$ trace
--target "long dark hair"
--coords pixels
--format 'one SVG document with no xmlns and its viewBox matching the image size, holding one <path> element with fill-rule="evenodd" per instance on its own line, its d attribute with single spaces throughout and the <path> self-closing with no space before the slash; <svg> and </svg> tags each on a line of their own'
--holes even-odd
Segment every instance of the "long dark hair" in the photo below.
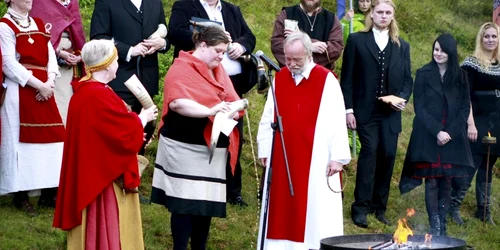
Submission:
<svg viewBox="0 0 500 250">
<path fill-rule="evenodd" d="M 462 74 L 463 74 L 459 65 L 457 44 L 456 40 L 450 33 L 444 33 L 435 40 L 433 44 L 432 51 L 434 51 L 435 46 L 437 41 L 438 42 L 443 52 L 444 52 L 448 55 L 447 68 L 445 74 L 443 78 L 445 84 L 451 83 L 455 83 L 459 86 L 462 82 Z M 432 53 L 432 62 L 437 65 L 437 64 Z"/>
</svg>

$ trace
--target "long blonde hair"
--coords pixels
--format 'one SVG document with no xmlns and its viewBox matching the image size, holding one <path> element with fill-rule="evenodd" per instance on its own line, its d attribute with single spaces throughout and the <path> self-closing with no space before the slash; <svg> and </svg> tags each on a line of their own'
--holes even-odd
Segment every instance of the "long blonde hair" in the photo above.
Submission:
<svg viewBox="0 0 500 250">
<path fill-rule="evenodd" d="M 396 7 L 396 6 L 392 0 L 373 0 L 371 8 L 369 14 L 366 15 L 365 20 L 365 28 L 361 31 L 363 32 L 367 32 L 371 31 L 374 25 L 373 23 L 373 19 L 371 15 L 374 11 L 375 7 L 383 3 L 387 4 L 393 7 L 395 13 Z M 394 17 L 389 26 L 389 35 L 391 39 L 392 42 L 398 44 L 399 47 L 401 45 L 399 39 L 399 29 L 394 15 Z"/>
<path fill-rule="evenodd" d="M 483 46 L 483 38 L 485 33 L 487 29 L 492 28 L 496 29 L 497 35 L 497 39 L 500 39 L 499 34 L 500 36 L 500 29 L 495 23 L 491 22 L 485 22 L 480 28 L 476 37 L 476 42 L 475 49 L 473 55 L 473 56 L 477 58 L 482 68 L 489 68 L 490 65 L 491 67 L 491 59 L 496 59 L 497 62 L 500 62 L 500 55 L 498 45 L 497 46 L 494 50 L 492 54 L 492 58 L 488 58 L 488 57 L 485 52 L 485 50 Z"/>
</svg>

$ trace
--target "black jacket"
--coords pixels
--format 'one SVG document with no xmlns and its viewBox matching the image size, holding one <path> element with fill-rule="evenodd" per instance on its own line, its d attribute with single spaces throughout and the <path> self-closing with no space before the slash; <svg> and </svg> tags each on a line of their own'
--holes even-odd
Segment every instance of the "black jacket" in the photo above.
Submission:
<svg viewBox="0 0 500 250">
<path fill-rule="evenodd" d="M 190 28 L 189 20 L 194 17 L 209 19 L 208 15 L 199 0 L 179 0 L 174 2 L 169 22 L 169 31 L 168 38 L 175 47 L 174 52 L 174 58 L 177 58 L 180 50 L 187 51 L 193 50 L 195 45 L 192 40 L 192 32 Z M 233 41 L 242 45 L 246 50 L 245 54 L 252 53 L 255 48 L 256 42 L 256 38 L 245 21 L 239 7 L 225 1 L 221 1 L 222 9 L 222 14 L 225 30 L 229 32 Z M 242 62 L 242 73 L 237 84 L 232 78 L 234 87 L 239 96 L 249 91 L 256 84 L 256 66 L 251 63 L 246 63 Z"/>
<path fill-rule="evenodd" d="M 343 60 L 341 76 L 341 86 L 344 97 L 346 109 L 353 109 L 357 123 L 363 124 L 369 121 L 376 101 L 376 97 L 377 87 L 380 80 L 380 73 L 378 55 L 379 50 L 375 41 L 373 32 L 359 32 L 349 35 L 343 54 Z M 409 44 L 400 38 L 399 40 L 401 45 L 393 44 L 391 54 L 391 58 L 388 73 L 389 87 L 388 94 L 397 96 L 409 100 L 412 90 L 413 80 L 411 74 L 410 51 Z M 391 131 L 395 133 L 401 132 L 401 112 L 395 111 L 389 115 Z"/>
<path fill-rule="evenodd" d="M 140 13 L 130 0 L 96 0 L 91 22 L 90 39 L 114 39 L 118 51 L 119 61 L 118 59 L 119 66 L 115 79 L 108 84 L 123 98 L 120 92 L 129 92 L 123 83 L 127 80 L 134 74 L 140 73 L 142 79 L 140 79 L 151 96 L 158 94 L 158 85 L 159 77 L 157 52 L 140 59 L 139 67 L 137 67 L 137 59 L 140 57 L 132 57 L 128 63 L 126 59 L 129 49 L 148 37 L 157 30 L 159 24 L 166 24 L 166 20 L 163 7 L 161 0 L 143 0 Z M 159 52 L 165 52 L 171 47 L 167 39 L 166 41 L 166 49 Z"/>
<path fill-rule="evenodd" d="M 461 166 L 473 167 L 473 162 L 467 135 L 467 120 L 470 110 L 470 99 L 468 82 L 465 71 L 461 70 L 455 82 L 451 82 L 445 75 L 445 83 L 441 83 L 441 77 L 437 66 L 433 61 L 417 71 L 414 89 L 414 95 L 415 117 L 413 123 L 413 128 L 402 174 L 400 186 L 402 193 L 406 192 L 412 189 L 407 186 L 408 180 L 414 173 L 414 163 L 423 162 L 433 163 L 437 162 L 439 154 L 441 163 L 448 163 Z M 446 131 L 450 136 L 452 140 L 443 146 L 438 146 L 437 141 L 437 134 L 441 131 Z M 442 124 L 444 105 L 444 98 L 446 98 L 447 108 L 447 114 L 445 126 Z"/>
</svg>

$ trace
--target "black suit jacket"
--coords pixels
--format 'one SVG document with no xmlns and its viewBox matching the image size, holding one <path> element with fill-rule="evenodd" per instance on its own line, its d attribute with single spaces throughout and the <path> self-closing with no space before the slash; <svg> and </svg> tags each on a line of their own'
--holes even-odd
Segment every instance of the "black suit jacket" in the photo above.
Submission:
<svg viewBox="0 0 500 250">
<path fill-rule="evenodd" d="M 208 15 L 199 0 L 179 0 L 174 2 L 171 15 L 169 22 L 169 31 L 168 38 L 175 47 L 174 52 L 174 59 L 178 56 L 180 50 L 187 51 L 194 49 L 194 44 L 192 40 L 192 32 L 189 28 L 189 20 L 193 17 L 197 17 L 209 19 Z M 242 45 L 246 50 L 245 54 L 252 53 L 255 48 L 256 42 L 256 38 L 245 21 L 239 7 L 221 0 L 222 10 L 222 14 L 225 30 L 229 32 L 233 41 Z M 242 63 L 242 76 L 238 78 L 246 81 L 236 83 L 232 77 L 234 88 L 240 96 L 248 91 L 254 86 L 256 82 L 250 83 L 248 81 L 249 76 L 252 70 L 256 68 L 248 63 Z"/>
<path fill-rule="evenodd" d="M 363 124 L 368 122 L 375 104 L 377 87 L 380 80 L 380 73 L 378 55 L 379 50 L 374 38 L 373 31 L 367 32 L 359 32 L 351 34 L 348 38 L 343 56 L 343 62 L 341 76 L 341 86 L 344 97 L 346 109 L 353 109 L 357 123 Z M 397 96 L 409 100 L 412 90 L 413 80 L 411 74 L 410 49 L 408 43 L 400 38 L 400 47 L 395 42 L 392 47 L 390 64 L 388 70 L 388 94 Z M 395 133 L 401 132 L 401 112 L 394 111 L 389 115 L 391 131 Z"/>
<path fill-rule="evenodd" d="M 118 51 L 119 61 L 119 67 L 114 80 L 108 84 L 124 99 L 128 98 L 131 94 L 123 83 L 127 80 L 134 74 L 140 74 L 142 82 L 151 96 L 158 94 L 159 73 L 158 68 L 158 58 L 156 52 L 140 59 L 139 65 L 136 64 L 139 57 L 132 57 L 128 63 L 126 59 L 129 49 L 148 37 L 157 30 L 159 24 L 166 24 L 166 20 L 163 7 L 161 0 L 143 0 L 141 6 L 143 18 L 141 19 L 134 4 L 129 0 L 96 0 L 91 22 L 90 39 L 114 39 Z M 170 46 L 168 40 L 166 40 L 166 49 L 160 52 L 166 52 Z"/>
<path fill-rule="evenodd" d="M 444 84 L 441 83 L 441 77 L 437 66 L 433 61 L 417 71 L 414 89 L 414 93 L 415 117 L 413 123 L 413 129 L 408 148 L 400 182 L 400 190 L 402 194 L 411 190 L 422 183 L 421 179 L 416 179 L 412 178 L 415 172 L 415 163 L 423 162 L 436 163 L 439 155 L 441 162 L 464 167 L 473 167 L 473 161 L 469 141 L 467 135 L 467 121 L 470 110 L 470 98 L 468 82 L 465 71 L 460 70 L 459 76 L 455 82 L 448 81 Z M 446 131 L 450 136 L 452 140 L 443 146 L 438 146 L 437 141 L 437 134 L 441 131 Z M 441 123 L 443 119 L 444 99 L 446 97 L 447 105 L 447 111 L 446 124 Z"/>
</svg>

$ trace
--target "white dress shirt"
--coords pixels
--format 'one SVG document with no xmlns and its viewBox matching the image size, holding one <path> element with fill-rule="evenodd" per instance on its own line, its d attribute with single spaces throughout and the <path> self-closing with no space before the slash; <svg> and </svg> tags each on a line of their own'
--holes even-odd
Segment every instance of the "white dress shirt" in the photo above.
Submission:
<svg viewBox="0 0 500 250">
<path fill-rule="evenodd" d="M 140 10 L 142 2 L 142 0 L 131 0 L 131 1 L 135 6 L 137 9 L 138 10 Z"/>
<path fill-rule="evenodd" d="M 221 1 L 218 1 L 216 6 L 215 9 L 209 6 L 209 5 L 206 1 L 202 0 L 200 0 L 200 2 L 208 15 L 208 16 L 210 20 L 222 23 L 223 28 L 225 29 L 225 27 L 222 15 L 222 8 Z M 223 67 L 229 76 L 240 74 L 242 71 L 242 67 L 240 62 L 236 60 L 233 60 L 228 57 L 227 53 L 225 53 L 223 59 L 221 63 Z M 235 45 L 233 46 L 237 46 L 239 45 Z"/>
<path fill-rule="evenodd" d="M 383 51 L 387 45 L 389 40 L 389 29 L 381 31 L 374 28 L 372 28 L 372 33 L 373 31 L 375 41 L 380 50 Z"/>
</svg>

